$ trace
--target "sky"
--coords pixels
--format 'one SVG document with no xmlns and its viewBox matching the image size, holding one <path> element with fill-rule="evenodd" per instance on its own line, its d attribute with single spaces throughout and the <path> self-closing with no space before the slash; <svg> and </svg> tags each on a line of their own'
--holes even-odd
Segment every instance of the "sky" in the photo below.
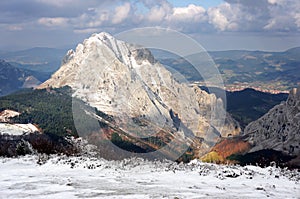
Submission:
<svg viewBox="0 0 300 199">
<path fill-rule="evenodd" d="M 43 47 L 66 48 L 74 46 L 82 41 L 93 33 L 106 31 L 113 35 L 133 28 L 154 27 L 169 28 L 183 33 L 198 41 L 206 50 L 230 50 L 235 49 L 281 51 L 294 47 L 300 46 L 300 0 L 294 0 L 139 0 L 34 0 L 0 0 L 0 50 L 9 50 L 24 49 L 34 47 Z"/>
</svg>

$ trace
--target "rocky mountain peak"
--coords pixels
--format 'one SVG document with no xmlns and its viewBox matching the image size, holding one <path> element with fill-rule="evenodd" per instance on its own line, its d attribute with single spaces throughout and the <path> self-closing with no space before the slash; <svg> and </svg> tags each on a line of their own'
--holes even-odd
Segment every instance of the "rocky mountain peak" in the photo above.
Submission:
<svg viewBox="0 0 300 199">
<path fill-rule="evenodd" d="M 203 138 L 209 146 L 213 145 L 220 136 L 225 136 L 239 133 L 238 125 L 228 116 L 225 120 L 226 114 L 223 105 L 222 100 L 217 99 L 215 95 L 206 93 L 199 88 L 192 88 L 186 84 L 177 82 L 172 75 L 163 65 L 156 61 L 150 51 L 144 48 L 118 40 L 107 33 L 94 34 L 76 47 L 76 51 L 69 51 L 63 61 L 60 69 L 48 80 L 42 84 L 39 88 L 70 86 L 74 91 L 73 96 L 78 98 L 101 111 L 120 119 L 119 126 L 124 129 L 140 128 L 142 133 L 146 134 L 159 129 L 175 129 L 181 131 L 178 127 L 178 123 L 182 124 L 185 128 L 181 128 L 185 135 L 193 135 Z M 142 127 L 137 125 L 137 120 L 147 121 L 147 127 Z M 126 122 L 121 120 L 127 118 Z"/>
</svg>

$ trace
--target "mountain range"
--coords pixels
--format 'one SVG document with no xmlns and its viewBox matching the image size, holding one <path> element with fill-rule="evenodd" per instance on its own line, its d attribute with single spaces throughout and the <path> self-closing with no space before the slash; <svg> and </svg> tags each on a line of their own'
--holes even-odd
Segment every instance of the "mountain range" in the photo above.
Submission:
<svg viewBox="0 0 300 199">
<path fill-rule="evenodd" d="M 208 52 L 216 64 L 223 78 L 225 85 L 236 85 L 245 84 L 245 87 L 260 87 L 267 90 L 278 90 L 287 91 L 292 88 L 297 87 L 297 82 L 300 82 L 300 73 L 298 69 L 300 62 L 299 53 L 300 55 L 300 47 L 295 47 L 282 52 L 254 51 L 239 50 L 217 51 L 210 51 Z M 66 53 L 68 49 L 58 49 L 52 48 L 38 47 L 24 50 L 8 52 L 2 51 L 0 53 L 0 58 L 10 63 L 14 66 L 30 70 L 48 73 L 48 78 L 60 67 L 62 59 Z M 160 50 L 154 49 L 150 49 L 156 59 L 161 63 L 179 72 L 189 81 L 202 81 L 195 70 L 185 59 L 173 54 Z"/>
<path fill-rule="evenodd" d="M 299 157 L 299 142 L 298 138 L 300 103 L 299 90 L 295 89 L 290 92 L 289 97 L 285 94 L 272 95 L 249 89 L 237 92 L 227 92 L 227 99 L 222 99 L 217 88 L 209 89 L 178 82 L 171 72 L 166 69 L 152 54 L 150 50 L 131 44 L 116 39 L 108 33 L 94 34 L 77 46 L 75 51 L 69 50 L 62 60 L 62 66 L 46 81 L 39 86 L 37 90 L 26 90 L 15 94 L 0 98 L 1 110 L 11 109 L 21 114 L 16 118 L 12 118 L 13 122 L 24 122 L 29 121 L 41 128 L 41 132 L 52 133 L 64 136 L 70 134 L 83 137 L 98 146 L 106 158 L 122 158 L 134 155 L 149 158 L 167 157 L 176 160 L 189 160 L 193 158 L 201 158 L 205 161 L 230 161 L 242 163 L 252 163 L 267 160 L 268 164 L 274 159 L 280 163 L 284 163 Z M 255 60 L 260 59 L 266 61 L 273 55 L 261 55 L 261 52 L 231 52 L 218 52 L 214 55 L 216 60 L 222 60 L 221 56 L 226 56 L 232 60 Z M 278 59 L 297 60 L 296 55 L 299 49 L 293 49 L 277 55 Z M 18 72 L 26 71 L 20 77 L 26 77 L 28 72 L 24 69 L 19 69 L 3 61 L 3 68 L 13 68 Z M 288 71 L 293 72 L 296 79 L 292 79 L 293 84 L 297 83 L 298 73 L 293 69 Z M 44 103 L 36 103 L 35 94 L 46 101 Z M 226 112 L 224 100 L 228 101 L 227 108 L 231 114 Z M 65 103 L 60 105 L 56 103 L 62 99 Z M 49 120 L 57 121 L 51 127 Z M 68 121 L 68 127 L 59 121 Z M 59 124 L 58 128 L 52 129 L 55 124 Z M 276 71 L 282 71 L 279 65 Z M 69 112 L 63 112 L 66 107 Z M 181 69 L 185 73 L 190 71 Z M 115 145 L 106 145 L 111 142 Z M 34 84 L 29 81 L 28 85 Z"/>
<path fill-rule="evenodd" d="M 284 52 L 275 52 L 253 51 L 238 50 L 209 52 L 221 74 L 226 86 L 233 85 L 240 85 L 244 84 L 245 87 L 255 87 L 267 90 L 279 90 L 286 91 L 297 86 L 297 82 L 300 82 L 300 73 L 299 69 L 300 61 L 300 47 L 290 49 Z M 159 56 L 161 51 L 155 50 L 155 55 L 158 55 L 158 61 L 176 70 L 186 77 L 186 79 L 192 82 L 197 81 L 204 81 L 199 76 L 197 72 L 193 66 L 183 58 L 166 53 L 163 53 L 163 56 Z"/>
</svg>

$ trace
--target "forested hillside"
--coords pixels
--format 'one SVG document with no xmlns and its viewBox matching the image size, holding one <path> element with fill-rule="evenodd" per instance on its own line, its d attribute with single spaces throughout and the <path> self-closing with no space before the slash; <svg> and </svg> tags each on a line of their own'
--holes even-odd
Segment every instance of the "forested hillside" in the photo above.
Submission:
<svg viewBox="0 0 300 199">
<path fill-rule="evenodd" d="M 64 87 L 64 88 L 52 90 L 45 90 L 47 89 L 39 90 L 25 89 L 11 95 L 0 98 L 0 111 L 7 109 L 18 111 L 21 115 L 13 119 L 14 122 L 19 123 L 30 123 L 37 124 L 44 132 L 59 135 L 77 135 L 72 116 L 72 99 L 70 95 L 67 94 L 71 91 L 68 87 Z"/>
</svg>

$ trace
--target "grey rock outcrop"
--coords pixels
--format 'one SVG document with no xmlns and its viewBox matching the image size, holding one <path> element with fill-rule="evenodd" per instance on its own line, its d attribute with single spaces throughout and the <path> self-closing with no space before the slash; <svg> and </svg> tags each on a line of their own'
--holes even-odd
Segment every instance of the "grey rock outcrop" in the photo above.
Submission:
<svg viewBox="0 0 300 199">
<path fill-rule="evenodd" d="M 280 104 L 274 107 L 266 114 L 256 121 L 249 124 L 245 129 L 244 133 L 247 139 L 253 146 L 250 152 L 257 151 L 263 149 L 272 149 L 284 152 L 291 155 L 300 155 L 300 87 L 291 90 L 287 101 Z"/>
</svg>

